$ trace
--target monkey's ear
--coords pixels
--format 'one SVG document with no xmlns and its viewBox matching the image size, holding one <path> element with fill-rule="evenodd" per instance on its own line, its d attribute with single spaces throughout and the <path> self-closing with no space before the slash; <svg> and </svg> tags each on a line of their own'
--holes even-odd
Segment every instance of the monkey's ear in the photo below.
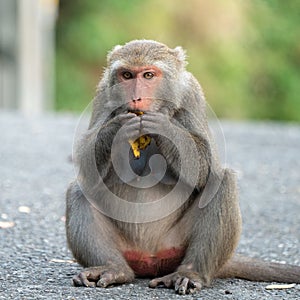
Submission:
<svg viewBox="0 0 300 300">
<path fill-rule="evenodd" d="M 108 63 L 110 62 L 112 57 L 114 53 L 121 49 L 123 46 L 121 45 L 118 45 L 114 46 L 114 48 L 108 53 L 107 58 L 107 63 Z"/>
<path fill-rule="evenodd" d="M 182 63 L 184 64 L 182 65 L 187 65 L 186 58 L 186 51 L 180 46 L 179 46 L 173 49 L 173 55 Z"/>
</svg>

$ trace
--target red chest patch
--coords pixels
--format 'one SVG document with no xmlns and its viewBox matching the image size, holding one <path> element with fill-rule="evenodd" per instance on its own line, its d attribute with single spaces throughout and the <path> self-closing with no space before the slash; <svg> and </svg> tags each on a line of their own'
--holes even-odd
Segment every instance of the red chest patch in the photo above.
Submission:
<svg viewBox="0 0 300 300">
<path fill-rule="evenodd" d="M 184 249 L 180 248 L 172 248 L 170 249 L 162 250 L 154 254 L 139 251 L 131 250 L 124 252 L 124 256 L 129 265 L 134 271 L 136 276 L 141 277 L 149 277 L 162 276 L 174 272 L 181 262 L 185 254 Z"/>
</svg>

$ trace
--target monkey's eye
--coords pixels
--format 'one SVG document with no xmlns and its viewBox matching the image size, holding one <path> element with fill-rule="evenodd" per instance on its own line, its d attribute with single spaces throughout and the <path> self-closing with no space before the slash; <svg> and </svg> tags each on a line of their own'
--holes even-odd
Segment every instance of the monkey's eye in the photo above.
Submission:
<svg viewBox="0 0 300 300">
<path fill-rule="evenodd" d="M 122 77 L 127 80 L 130 79 L 134 78 L 133 77 L 132 73 L 128 71 L 126 71 L 122 73 Z"/>
<path fill-rule="evenodd" d="M 143 75 L 144 78 L 147 79 L 152 79 L 154 76 L 155 75 L 151 72 L 145 72 Z"/>
</svg>

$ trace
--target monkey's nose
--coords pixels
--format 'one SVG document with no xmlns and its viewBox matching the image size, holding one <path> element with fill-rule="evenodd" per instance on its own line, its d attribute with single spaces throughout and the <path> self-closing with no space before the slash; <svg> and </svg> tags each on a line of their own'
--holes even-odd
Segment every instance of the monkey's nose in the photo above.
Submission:
<svg viewBox="0 0 300 300">
<path fill-rule="evenodd" d="M 142 100 L 141 98 L 136 98 L 138 99 L 132 99 L 132 100 L 134 103 Z"/>
</svg>

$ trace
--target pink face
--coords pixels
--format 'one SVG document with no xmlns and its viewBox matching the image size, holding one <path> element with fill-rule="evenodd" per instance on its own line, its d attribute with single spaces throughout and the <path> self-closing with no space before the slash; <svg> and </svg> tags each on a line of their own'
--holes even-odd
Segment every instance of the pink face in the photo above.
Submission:
<svg viewBox="0 0 300 300">
<path fill-rule="evenodd" d="M 121 83 L 125 90 L 128 98 L 126 101 L 130 110 L 135 111 L 146 111 L 150 109 L 157 87 L 159 83 L 162 78 L 162 71 L 158 68 L 154 66 L 144 66 L 142 67 L 136 67 L 128 69 L 126 68 L 120 68 L 117 73 L 119 83 Z"/>
</svg>

